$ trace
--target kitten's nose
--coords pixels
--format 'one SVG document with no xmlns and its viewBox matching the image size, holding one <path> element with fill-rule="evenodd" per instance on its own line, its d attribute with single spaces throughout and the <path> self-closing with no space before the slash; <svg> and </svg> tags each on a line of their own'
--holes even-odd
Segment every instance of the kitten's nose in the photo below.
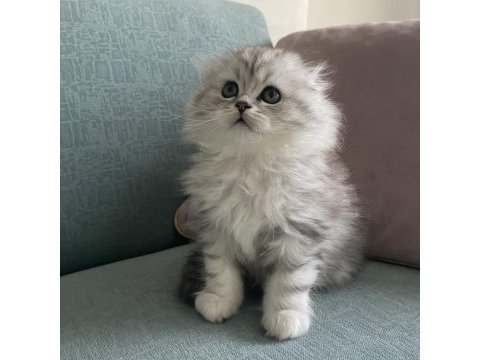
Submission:
<svg viewBox="0 0 480 360">
<path fill-rule="evenodd" d="M 244 101 L 238 101 L 235 105 L 238 109 L 240 113 L 243 113 L 246 109 L 251 108 L 251 105 Z"/>
</svg>

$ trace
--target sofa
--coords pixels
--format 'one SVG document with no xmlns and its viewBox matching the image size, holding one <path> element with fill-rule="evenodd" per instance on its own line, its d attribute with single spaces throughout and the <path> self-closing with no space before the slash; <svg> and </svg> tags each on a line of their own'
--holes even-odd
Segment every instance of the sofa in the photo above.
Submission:
<svg viewBox="0 0 480 360">
<path fill-rule="evenodd" d="M 334 85 L 332 95 L 344 111 L 346 124 L 343 154 L 352 172 L 371 224 L 367 261 L 355 280 L 345 287 L 313 295 L 315 316 L 309 333 L 301 338 L 281 342 L 264 336 L 260 325 L 262 293 L 251 291 L 237 316 L 221 324 L 208 323 L 178 297 L 177 291 L 182 265 L 194 244 L 181 233 L 175 213 L 185 199 L 178 177 L 188 165 L 188 155 L 195 150 L 182 145 L 179 135 L 183 106 L 200 80 L 193 64 L 197 56 L 220 54 L 231 48 L 252 45 L 272 46 L 264 19 L 256 8 L 224 0 L 61 0 L 61 265 L 61 359 L 419 359 L 418 118 L 418 21 L 358 25 L 295 33 L 281 39 L 276 46 L 298 52 L 309 63 L 327 60 L 331 66 Z"/>
</svg>

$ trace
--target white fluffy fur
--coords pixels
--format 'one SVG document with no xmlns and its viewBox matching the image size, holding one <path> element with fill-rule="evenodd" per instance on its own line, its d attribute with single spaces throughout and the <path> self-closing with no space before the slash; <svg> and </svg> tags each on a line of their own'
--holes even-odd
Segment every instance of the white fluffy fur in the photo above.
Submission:
<svg viewBox="0 0 480 360">
<path fill-rule="evenodd" d="M 337 108 L 326 96 L 328 85 L 323 76 L 324 66 L 309 67 L 295 54 L 268 48 L 248 48 L 237 50 L 204 66 L 202 84 L 186 110 L 184 133 L 186 141 L 196 145 L 199 150 L 192 158 L 193 164 L 183 178 L 199 228 L 201 249 L 204 255 L 204 287 L 194 294 L 196 310 L 211 322 L 221 321 L 236 313 L 243 299 L 243 278 L 247 273 L 263 286 L 264 292 L 262 325 L 268 335 L 281 339 L 297 337 L 308 332 L 311 316 L 310 289 L 338 284 L 348 280 L 360 262 L 363 243 L 360 228 L 360 218 L 355 190 L 348 182 L 348 172 L 337 156 L 341 115 Z M 265 87 L 270 85 L 279 88 L 283 99 L 277 104 L 267 104 L 257 97 Z M 226 81 L 236 81 L 241 89 L 235 98 L 222 98 L 221 91 Z M 241 100 L 253 105 L 242 116 L 249 127 L 234 125 L 240 114 L 234 104 Z"/>
</svg>

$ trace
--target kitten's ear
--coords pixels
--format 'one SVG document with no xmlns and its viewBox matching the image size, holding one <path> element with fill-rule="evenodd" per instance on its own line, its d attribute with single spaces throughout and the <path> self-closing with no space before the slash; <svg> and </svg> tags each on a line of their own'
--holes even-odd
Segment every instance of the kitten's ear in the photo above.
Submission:
<svg viewBox="0 0 480 360">
<path fill-rule="evenodd" d="M 214 63 L 215 65 L 217 58 L 218 60 L 218 55 L 212 54 L 196 54 L 191 58 L 191 62 L 198 72 L 202 78 L 209 72 L 214 68 Z"/>
<path fill-rule="evenodd" d="M 312 86 L 320 90 L 328 90 L 331 85 L 330 79 L 333 74 L 332 68 L 329 64 L 325 61 L 319 64 L 315 65 L 311 67 L 310 77 L 309 75 L 308 81 Z"/>
</svg>

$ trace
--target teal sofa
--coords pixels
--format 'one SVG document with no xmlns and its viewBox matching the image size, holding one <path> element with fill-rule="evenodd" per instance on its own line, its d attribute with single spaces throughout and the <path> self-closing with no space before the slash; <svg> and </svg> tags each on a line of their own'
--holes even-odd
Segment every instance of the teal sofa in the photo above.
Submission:
<svg viewBox="0 0 480 360">
<path fill-rule="evenodd" d="M 176 233 L 173 222 L 175 211 L 184 199 L 178 179 L 181 172 L 187 165 L 187 154 L 193 150 L 181 145 L 179 134 L 183 105 L 200 80 L 191 62 L 198 55 L 224 52 L 228 48 L 256 44 L 271 44 L 262 14 L 252 7 L 222 0 L 61 0 L 61 350 L 61 359 L 332 359 L 417 359 L 419 355 L 419 271 L 412 268 L 369 260 L 355 282 L 343 288 L 314 296 L 313 306 L 316 316 L 308 335 L 294 340 L 281 342 L 265 337 L 260 326 L 261 305 L 260 294 L 252 291 L 238 315 L 222 324 L 209 324 L 177 297 L 177 289 L 181 267 L 192 245 Z"/>
</svg>

